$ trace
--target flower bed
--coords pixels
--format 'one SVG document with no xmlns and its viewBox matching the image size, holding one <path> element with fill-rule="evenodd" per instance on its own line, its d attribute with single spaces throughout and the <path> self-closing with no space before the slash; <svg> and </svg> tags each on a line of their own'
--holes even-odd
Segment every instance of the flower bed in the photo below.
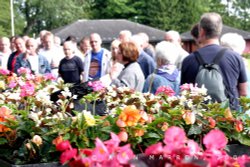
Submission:
<svg viewBox="0 0 250 167">
<path fill-rule="evenodd" d="M 192 139 L 200 144 L 206 134 L 212 130 L 218 129 L 224 132 L 229 144 L 236 143 L 250 146 L 250 117 L 244 112 L 250 109 L 250 99 L 246 98 L 241 98 L 242 112 L 231 111 L 228 107 L 227 102 L 222 104 L 209 102 L 209 98 L 206 94 L 206 89 L 202 88 L 198 88 L 192 85 L 181 85 L 181 96 L 174 96 L 171 89 L 163 87 L 158 90 L 157 95 L 146 93 L 135 92 L 127 88 L 119 88 L 111 87 L 105 88 L 98 82 L 91 82 L 87 83 L 86 91 L 82 92 L 78 89 L 73 91 L 71 85 L 64 84 L 61 81 L 55 82 L 51 76 L 35 76 L 31 74 L 25 69 L 20 69 L 20 76 L 14 75 L 5 70 L 0 69 L 0 76 L 1 80 L 0 87 L 1 92 L 0 99 L 0 157 L 4 158 L 16 164 L 41 163 L 50 162 L 59 160 L 60 154 L 55 145 L 62 141 L 68 140 L 72 144 L 72 148 L 94 148 L 96 145 L 96 137 L 103 141 L 110 140 L 110 132 L 116 134 L 121 142 L 119 146 L 130 144 L 133 154 L 137 154 L 144 153 L 148 147 L 163 140 L 164 136 L 166 130 L 173 126 L 177 126 L 183 129 L 189 139 Z M 96 115 L 99 102 L 104 102 L 105 116 Z M 88 104 L 91 104 L 92 110 L 74 111 L 76 99 L 83 109 L 89 109 Z M 56 101 L 51 101 L 51 95 L 56 92 L 59 92 Z"/>
</svg>

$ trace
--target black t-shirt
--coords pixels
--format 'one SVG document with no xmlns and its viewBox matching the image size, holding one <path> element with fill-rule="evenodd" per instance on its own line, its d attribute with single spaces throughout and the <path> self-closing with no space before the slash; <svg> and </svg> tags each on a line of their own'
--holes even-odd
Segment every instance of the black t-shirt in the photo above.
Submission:
<svg viewBox="0 0 250 167">
<path fill-rule="evenodd" d="M 60 61 L 59 69 L 59 73 L 66 84 L 67 83 L 74 83 L 76 84 L 81 82 L 80 76 L 83 71 L 83 63 L 81 59 L 79 57 L 75 56 L 70 59 L 67 59 L 65 58 Z"/>
</svg>

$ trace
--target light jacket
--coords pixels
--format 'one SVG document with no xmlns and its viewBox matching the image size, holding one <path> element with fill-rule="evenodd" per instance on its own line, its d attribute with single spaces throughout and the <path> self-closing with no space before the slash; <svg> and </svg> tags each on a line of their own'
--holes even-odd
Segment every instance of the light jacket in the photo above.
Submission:
<svg viewBox="0 0 250 167">
<path fill-rule="evenodd" d="M 103 76 L 108 73 L 110 67 L 111 55 L 110 51 L 106 50 L 108 49 L 101 48 L 103 49 L 103 53 L 101 67 L 101 76 Z M 89 77 L 89 71 L 91 60 L 92 53 L 93 52 L 89 51 L 86 56 L 84 62 L 84 82 L 88 81 Z"/>
</svg>

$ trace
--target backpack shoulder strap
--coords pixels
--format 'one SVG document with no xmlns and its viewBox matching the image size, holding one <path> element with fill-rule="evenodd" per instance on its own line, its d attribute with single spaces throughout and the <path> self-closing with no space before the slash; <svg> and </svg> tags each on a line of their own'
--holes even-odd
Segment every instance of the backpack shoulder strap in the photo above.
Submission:
<svg viewBox="0 0 250 167">
<path fill-rule="evenodd" d="M 197 51 L 195 51 L 194 54 L 196 59 L 200 65 L 202 65 L 206 64 L 203 59 L 199 52 Z"/>
<path fill-rule="evenodd" d="M 224 54 L 227 49 L 228 48 L 222 48 L 217 54 L 213 60 L 214 65 L 215 64 L 219 64 L 220 61 Z"/>
</svg>

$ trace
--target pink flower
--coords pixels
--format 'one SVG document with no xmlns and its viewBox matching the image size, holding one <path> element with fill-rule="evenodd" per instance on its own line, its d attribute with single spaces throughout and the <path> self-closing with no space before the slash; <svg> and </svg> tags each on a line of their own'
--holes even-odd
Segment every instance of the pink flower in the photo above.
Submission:
<svg viewBox="0 0 250 167">
<path fill-rule="evenodd" d="M 20 68 L 17 70 L 18 74 L 22 75 L 23 74 L 30 74 L 31 72 L 32 71 L 28 68 L 20 67 L 22 68 Z"/>
<path fill-rule="evenodd" d="M 17 86 L 17 85 L 16 81 L 12 80 L 11 80 L 8 86 L 10 87 L 8 88 L 13 88 Z"/>
<path fill-rule="evenodd" d="M 161 142 L 154 144 L 150 146 L 147 148 L 146 147 L 145 153 L 146 155 L 150 155 L 154 154 L 155 155 L 164 153 L 163 152 L 163 147 Z"/>
<path fill-rule="evenodd" d="M 201 151 L 200 147 L 199 146 L 197 142 L 196 144 L 196 142 L 192 140 L 188 140 L 186 145 L 183 150 L 184 154 L 187 155 L 194 156 Z"/>
<path fill-rule="evenodd" d="M 49 80 L 53 81 L 57 79 L 56 78 L 53 74 L 49 73 L 45 73 L 47 74 L 44 74 L 44 78 L 45 80 Z"/>
<path fill-rule="evenodd" d="M 120 164 L 127 164 L 129 160 L 133 158 L 134 156 L 133 152 L 130 147 L 130 144 L 128 144 L 124 146 L 119 148 L 117 156 L 117 159 Z"/>
<path fill-rule="evenodd" d="M 3 75 L 9 75 L 10 73 L 10 71 L 6 69 L 2 68 L 0 68 L 0 74 Z"/>
<path fill-rule="evenodd" d="M 237 157 L 237 161 L 240 165 L 241 166 L 245 166 L 247 165 L 245 164 L 250 162 L 250 156 L 245 155 L 241 155 L 243 156 Z"/>
<path fill-rule="evenodd" d="M 170 87 L 168 86 L 162 86 L 158 87 L 158 88 L 155 94 L 157 95 L 158 94 L 162 93 L 168 96 L 174 96 L 175 94 L 174 90 Z"/>
<path fill-rule="evenodd" d="M 95 92 L 97 92 L 103 90 L 105 87 L 101 81 L 95 81 L 91 82 L 92 81 L 88 82 L 88 86 L 92 87 Z"/>
<path fill-rule="evenodd" d="M 107 160 L 110 154 L 108 151 L 107 147 L 104 144 L 99 138 L 96 138 L 95 142 L 95 146 L 96 146 L 93 151 L 92 154 L 91 158 L 93 161 L 100 162 Z"/>
<path fill-rule="evenodd" d="M 56 150 L 59 151 L 65 151 L 69 149 L 72 149 L 70 142 L 67 140 L 65 141 L 63 141 L 56 145 Z"/>
<path fill-rule="evenodd" d="M 175 143 L 177 145 L 182 145 L 184 144 L 186 140 L 186 136 L 185 132 L 182 128 L 174 126 L 173 126 L 169 128 L 168 128 L 165 133 L 164 138 L 164 143 L 168 145 L 168 144 L 170 145 Z"/>
<path fill-rule="evenodd" d="M 111 139 L 104 142 L 104 143 L 106 146 L 109 152 L 111 153 L 112 152 L 116 152 L 114 151 L 118 148 L 120 141 L 119 137 L 115 134 L 111 132 Z"/>
<path fill-rule="evenodd" d="M 105 161 L 101 163 L 96 164 L 96 166 L 94 167 L 124 167 L 124 166 L 120 164 L 116 158 L 113 158 L 113 159 Z"/>
<path fill-rule="evenodd" d="M 25 85 L 21 86 L 21 91 L 20 96 L 23 97 L 30 96 L 34 94 L 35 92 L 35 85 L 29 82 L 26 82 Z"/>
<path fill-rule="evenodd" d="M 67 150 L 62 153 L 60 157 L 60 163 L 63 164 L 70 160 L 77 155 L 77 149 L 74 148 L 74 149 Z"/>
<path fill-rule="evenodd" d="M 227 142 L 227 139 L 225 135 L 222 131 L 218 130 L 214 129 L 216 130 L 212 130 L 207 134 L 206 135 L 203 139 L 203 143 L 206 147 L 208 149 L 222 149 L 226 146 Z"/>
<path fill-rule="evenodd" d="M 191 90 L 194 86 L 193 84 L 186 84 L 188 83 L 181 85 L 180 88 L 181 91 L 187 90 Z"/>
</svg>

